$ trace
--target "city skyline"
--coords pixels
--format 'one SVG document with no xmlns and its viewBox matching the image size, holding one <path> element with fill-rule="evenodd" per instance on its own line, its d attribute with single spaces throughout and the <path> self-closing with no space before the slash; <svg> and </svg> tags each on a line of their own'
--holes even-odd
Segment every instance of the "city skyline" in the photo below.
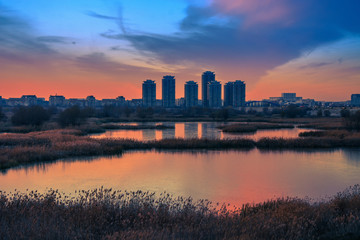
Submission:
<svg viewBox="0 0 360 240">
<path fill-rule="evenodd" d="M 0 28 L 0 66 L 1 97 L 7 98 L 24 94 L 32 94 L 43 96 L 59 94 L 70 98 L 92 95 L 102 98 L 114 98 L 121 95 L 128 99 L 141 98 L 141 91 L 138 87 L 138 82 L 144 79 L 153 79 L 160 81 L 163 76 L 168 74 L 177 76 L 176 97 L 184 96 L 183 84 L 190 80 L 201 82 L 201 73 L 209 69 L 216 72 L 216 80 L 222 82 L 240 78 L 246 81 L 248 99 L 258 100 L 279 95 L 283 92 L 295 92 L 306 98 L 314 98 L 324 101 L 346 101 L 351 94 L 360 92 L 360 33 L 359 2 L 355 0 L 343 2 L 331 0 L 324 4 L 308 0 L 297 2 L 286 0 L 277 1 L 211 0 L 176 0 L 172 1 L 156 0 L 150 2 L 142 0 L 127 1 L 109 0 L 80 1 L 2 0 L 0 4 L 1 23 Z M 161 98 L 161 91 L 157 91 L 157 98 Z"/>
</svg>

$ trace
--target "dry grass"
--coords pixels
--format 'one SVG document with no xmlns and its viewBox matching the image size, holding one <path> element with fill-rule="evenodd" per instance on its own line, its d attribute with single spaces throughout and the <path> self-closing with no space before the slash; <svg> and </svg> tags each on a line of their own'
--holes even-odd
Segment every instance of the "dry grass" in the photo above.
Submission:
<svg viewBox="0 0 360 240">
<path fill-rule="evenodd" d="M 263 203 L 254 205 L 246 204 L 236 210 L 228 210 L 226 205 L 218 206 L 206 200 L 194 201 L 190 198 L 174 197 L 165 193 L 158 196 L 153 193 L 139 191 L 133 192 L 114 191 L 102 188 L 91 191 L 81 191 L 75 196 L 61 194 L 57 191 L 51 190 L 45 194 L 34 192 L 7 194 L 0 191 L 0 239 L 7 239 L 360 239 L 360 191 L 359 186 L 354 186 L 326 201 L 312 204 L 302 199 L 287 198 L 267 201 Z"/>
<path fill-rule="evenodd" d="M 86 136 L 82 136 L 83 131 L 76 129 L 64 129 L 62 130 L 55 130 L 35 132 L 24 134 L 14 133 L 0 134 L 0 169 L 5 169 L 11 167 L 29 163 L 50 161 L 63 158 L 81 156 L 92 156 L 120 154 L 125 150 L 140 149 L 138 150 L 149 149 L 233 149 L 247 149 L 255 147 L 254 141 L 245 139 L 231 140 L 188 139 L 166 139 L 162 140 L 145 142 L 128 139 L 96 139 Z"/>
<path fill-rule="evenodd" d="M 100 126 L 105 129 L 118 129 L 131 130 L 135 130 L 152 129 L 160 130 L 165 129 L 174 129 L 175 127 L 162 124 L 152 125 L 127 125 L 109 124 L 104 124 Z"/>
<path fill-rule="evenodd" d="M 330 138 L 349 139 L 360 138 L 360 132 L 343 130 L 329 130 L 325 131 L 310 131 L 304 132 L 299 134 L 299 137 L 309 137 L 326 138 Z"/>
<path fill-rule="evenodd" d="M 348 138 L 343 139 L 337 138 L 319 138 L 311 137 L 309 138 L 298 138 L 294 139 L 274 138 L 262 138 L 256 142 L 256 147 L 262 149 L 301 149 L 305 148 L 310 149 L 332 148 L 349 147 L 360 147 L 360 137 Z"/>
<path fill-rule="evenodd" d="M 290 128 L 294 128 L 294 125 L 290 124 L 284 124 L 264 123 L 252 123 L 246 124 L 240 123 L 242 124 L 236 124 L 226 125 L 218 127 L 220 129 L 224 132 L 231 133 L 244 133 L 255 132 L 260 129 L 277 129 Z"/>
<path fill-rule="evenodd" d="M 321 118 L 317 118 L 312 121 L 304 124 L 302 124 L 298 127 L 303 128 L 310 128 L 322 130 L 343 130 L 345 129 L 345 125 L 342 118 L 325 118 L 323 119 Z"/>
<path fill-rule="evenodd" d="M 222 140 L 218 139 L 168 139 L 149 141 L 139 141 L 128 139 L 97 139 L 87 136 L 83 136 L 83 130 L 75 129 L 63 129 L 61 130 L 54 130 L 34 132 L 24 134 L 16 133 L 12 133 L 0 134 L 0 169 L 4 169 L 25 164 L 51 161 L 64 158 L 86 156 L 114 155 L 123 153 L 126 150 L 138 150 L 155 149 L 159 150 L 166 149 L 171 150 L 212 149 L 242 149 L 247 150 L 256 147 L 260 149 L 282 149 L 321 148 L 354 147 L 360 147 L 360 138 L 359 134 L 355 134 L 342 138 L 331 136 L 319 138 L 317 137 L 311 137 L 294 139 L 272 138 L 263 138 L 257 141 L 249 139 L 226 139 Z"/>
</svg>

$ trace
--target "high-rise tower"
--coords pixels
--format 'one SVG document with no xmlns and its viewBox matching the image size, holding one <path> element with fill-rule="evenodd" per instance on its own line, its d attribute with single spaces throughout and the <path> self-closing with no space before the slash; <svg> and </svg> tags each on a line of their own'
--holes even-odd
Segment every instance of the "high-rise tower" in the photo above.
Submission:
<svg viewBox="0 0 360 240">
<path fill-rule="evenodd" d="M 147 80 L 143 82 L 142 87 L 142 95 L 143 105 L 144 107 L 148 107 L 155 106 L 156 102 L 156 85 L 155 81 L 151 80 Z"/>
<path fill-rule="evenodd" d="M 185 105 L 187 108 L 197 106 L 198 104 L 198 85 L 196 82 L 192 81 L 187 81 L 184 87 L 185 97 Z"/>
<path fill-rule="evenodd" d="M 233 100 L 234 82 L 227 82 L 224 86 L 224 105 L 225 107 L 229 106 L 233 106 Z"/>
<path fill-rule="evenodd" d="M 202 94 L 202 103 L 204 107 L 209 107 L 209 91 L 208 86 L 210 82 L 215 81 L 215 76 L 214 72 L 208 71 L 207 71 L 202 74 Z"/>
<path fill-rule="evenodd" d="M 239 80 L 236 80 L 233 84 L 233 107 L 241 107 L 245 106 L 245 88 L 246 86 L 244 82 Z"/>
<path fill-rule="evenodd" d="M 214 108 L 218 108 L 222 106 L 221 95 L 221 83 L 217 81 L 213 80 L 215 81 L 211 81 L 208 85 L 209 93 L 209 107 Z"/>
<path fill-rule="evenodd" d="M 166 75 L 168 76 L 164 76 L 162 80 L 162 103 L 163 107 L 168 107 L 166 108 L 174 107 L 175 105 L 175 78 L 174 76 Z"/>
</svg>

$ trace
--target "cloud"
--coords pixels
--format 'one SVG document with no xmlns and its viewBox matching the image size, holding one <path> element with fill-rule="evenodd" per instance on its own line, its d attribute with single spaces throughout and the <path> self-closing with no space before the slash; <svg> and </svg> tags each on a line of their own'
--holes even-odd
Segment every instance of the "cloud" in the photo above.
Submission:
<svg viewBox="0 0 360 240">
<path fill-rule="evenodd" d="M 43 42 L 38 40 L 34 33 L 34 31 L 31 26 L 25 18 L 20 17 L 14 12 L 0 5 L 0 61 L 4 62 L 7 61 L 18 61 L 24 63 L 34 61 L 32 60 L 40 55 L 44 56 L 48 56 L 57 53 L 53 49 Z"/>
<path fill-rule="evenodd" d="M 93 11 L 87 11 L 86 14 L 92 17 L 103 19 L 110 20 L 119 20 L 119 17 L 114 17 L 105 15 L 99 14 Z"/>
<path fill-rule="evenodd" d="M 179 31 L 172 35 L 138 32 L 132 29 L 125 32 L 106 32 L 102 34 L 103 37 L 128 41 L 133 48 L 137 50 L 145 56 L 150 55 L 166 64 L 177 64 L 194 63 L 201 67 L 207 67 L 226 66 L 238 74 L 245 71 L 251 66 L 258 66 L 258 71 L 254 79 L 262 75 L 268 70 L 285 63 L 300 56 L 304 51 L 311 51 L 319 46 L 339 40 L 345 37 L 350 33 L 360 34 L 360 19 L 357 14 L 360 4 L 357 0 L 338 1 L 334 0 L 323 2 L 308 0 L 281 0 L 277 1 L 263 0 L 247 1 L 243 0 L 233 1 L 214 0 L 210 6 L 204 7 L 188 6 L 186 16 L 179 24 Z"/>
<path fill-rule="evenodd" d="M 333 64 L 335 63 L 331 62 L 315 62 L 317 63 L 312 63 L 304 65 L 299 67 L 299 69 L 305 69 L 312 68 L 310 69 L 317 68 L 318 68 Z"/>
<path fill-rule="evenodd" d="M 65 37 L 59 36 L 39 36 L 41 37 L 37 37 L 36 39 L 41 42 L 46 43 L 67 44 L 74 44 L 76 43 L 73 39 Z"/>
</svg>

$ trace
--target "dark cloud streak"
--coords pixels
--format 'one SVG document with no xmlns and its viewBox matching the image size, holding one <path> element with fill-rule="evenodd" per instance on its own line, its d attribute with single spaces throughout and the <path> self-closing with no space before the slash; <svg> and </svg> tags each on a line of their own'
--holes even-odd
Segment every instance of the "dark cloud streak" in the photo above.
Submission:
<svg viewBox="0 0 360 240">
<path fill-rule="evenodd" d="M 339 1 L 331 0 L 324 2 L 308 0 L 299 1 L 285 0 L 292 7 L 295 20 L 287 24 L 279 23 L 281 19 L 275 22 L 265 22 L 244 28 L 243 23 L 248 16 L 244 13 L 227 15 L 219 11 L 213 6 L 200 8 L 192 6 L 188 7 L 186 16 L 179 25 L 179 32 L 173 35 L 166 35 L 129 31 L 121 33 L 106 32 L 102 34 L 103 37 L 128 41 L 135 49 L 152 56 L 165 63 L 172 64 L 187 61 L 195 62 L 200 65 L 215 66 L 221 62 L 238 69 L 259 65 L 259 75 L 272 68 L 285 63 L 290 60 L 300 56 L 303 52 L 308 51 L 322 45 L 342 39 L 348 32 L 355 33 L 360 33 L 360 18 L 358 14 L 360 7 L 360 3 L 356 0 Z M 215 21 L 219 18 L 223 21 Z M 282 19 L 284 23 L 288 19 Z"/>
</svg>

